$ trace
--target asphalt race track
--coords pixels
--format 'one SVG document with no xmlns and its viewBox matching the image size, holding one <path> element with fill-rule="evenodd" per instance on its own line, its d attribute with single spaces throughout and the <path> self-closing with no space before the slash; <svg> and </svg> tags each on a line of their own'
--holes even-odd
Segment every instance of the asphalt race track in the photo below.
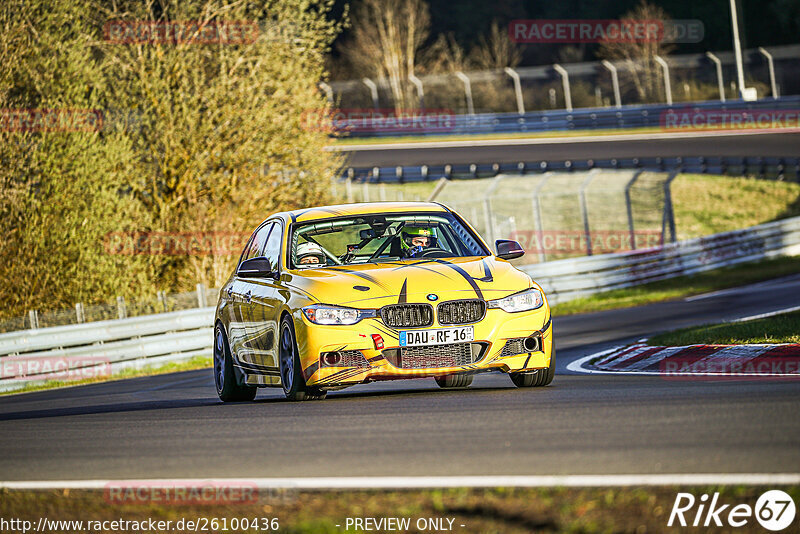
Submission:
<svg viewBox="0 0 800 534">
<path fill-rule="evenodd" d="M 490 141 L 448 141 L 446 137 L 432 139 L 430 143 L 420 144 L 397 145 L 345 146 L 347 157 L 346 165 L 356 167 L 389 166 L 401 165 L 486 163 L 549 160 L 553 161 L 620 158 L 679 157 L 797 157 L 800 144 L 800 132 L 764 133 L 697 132 L 699 133 L 614 135 L 576 138 L 498 140 Z"/>
<path fill-rule="evenodd" d="M 333 393 L 324 402 L 288 403 L 277 390 L 262 390 L 254 403 L 222 405 L 216 398 L 210 369 L 0 398 L 0 480 L 44 480 L 233 477 L 272 477 L 404 475 L 491 475 L 707 473 L 795 473 L 800 465 L 800 381 L 677 381 L 655 377 L 569 374 L 565 365 L 582 356 L 659 331 L 682 326 L 745 317 L 796 306 L 800 292 L 800 275 L 734 290 L 638 308 L 555 319 L 559 370 L 551 387 L 517 390 L 504 374 L 479 375 L 469 390 L 441 391 L 431 379 L 373 384 Z"/>
</svg>

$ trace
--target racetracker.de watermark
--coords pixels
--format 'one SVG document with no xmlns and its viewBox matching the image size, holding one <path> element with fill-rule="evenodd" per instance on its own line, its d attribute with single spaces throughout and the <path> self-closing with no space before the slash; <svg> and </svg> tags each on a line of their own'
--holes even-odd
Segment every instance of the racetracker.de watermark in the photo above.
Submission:
<svg viewBox="0 0 800 534">
<path fill-rule="evenodd" d="M 597 43 L 605 42 L 622 43 L 700 43 L 704 37 L 704 26 L 701 20 L 638 20 L 634 19 L 620 20 L 594 19 L 534 19 L 530 20 L 513 20 L 509 25 L 509 35 L 511 40 L 516 43 L 540 44 Z"/>
<path fill-rule="evenodd" d="M 105 357 L 80 356 L 44 357 L 32 357 L 24 356 L 5 356 L 0 363 L 0 379 L 23 380 L 48 380 L 71 381 L 111 376 L 111 364 L 109 358 Z"/>
<path fill-rule="evenodd" d="M 199 21 L 195 20 L 183 21 L 114 20 L 110 20 L 104 24 L 103 33 L 105 41 L 114 44 L 136 44 L 159 45 L 194 44 L 202 45 L 207 44 L 237 45 L 253 43 L 258 38 L 260 31 L 258 23 L 254 21 Z"/>
<path fill-rule="evenodd" d="M 678 109 L 665 111 L 660 114 L 660 126 L 662 130 L 671 131 L 710 130 L 788 129 L 800 128 L 800 109 L 774 110 L 717 110 Z"/>
<path fill-rule="evenodd" d="M 202 232 L 137 232 L 112 232 L 105 235 L 103 245 L 106 253 L 116 255 L 169 255 L 174 256 L 187 255 L 191 256 L 220 255 L 235 255 L 241 253 L 249 238 L 251 233 L 235 232 L 218 232 L 214 231 Z"/>
<path fill-rule="evenodd" d="M 246 505 L 256 503 L 260 500 L 289 502 L 294 495 L 290 490 L 282 489 L 261 490 L 254 482 L 245 480 L 238 481 L 189 480 L 162 481 L 111 481 L 104 486 L 104 500 L 110 504 L 147 505 L 153 504 L 177 506 L 184 505 Z"/>
<path fill-rule="evenodd" d="M 800 380 L 800 355 L 794 356 L 768 356 L 749 359 L 745 358 L 720 358 L 686 355 L 676 355 L 662 360 L 659 364 L 659 370 L 662 377 L 671 380 L 700 380 L 704 381 L 713 380 L 742 380 L 775 381 Z"/>
<path fill-rule="evenodd" d="M 455 116 L 451 109 L 433 109 L 400 111 L 393 109 L 344 108 L 329 110 L 307 110 L 301 114 L 301 125 L 303 129 L 311 131 L 331 131 L 345 134 L 350 133 L 405 133 L 438 131 L 443 132 L 450 131 L 455 128 Z"/>
<path fill-rule="evenodd" d="M 586 232 L 577 230 L 518 230 L 511 233 L 511 239 L 518 241 L 527 253 L 585 253 L 589 244 L 593 253 L 601 253 L 650 248 L 659 246 L 663 244 L 663 233 L 655 230 L 635 230 L 632 235 L 630 230 L 591 231 L 587 236 Z"/>
<path fill-rule="evenodd" d="M 0 110 L 0 131 L 15 132 L 93 132 L 103 130 L 104 114 L 102 110 L 96 109 L 66 108 L 5 108 Z"/>
</svg>

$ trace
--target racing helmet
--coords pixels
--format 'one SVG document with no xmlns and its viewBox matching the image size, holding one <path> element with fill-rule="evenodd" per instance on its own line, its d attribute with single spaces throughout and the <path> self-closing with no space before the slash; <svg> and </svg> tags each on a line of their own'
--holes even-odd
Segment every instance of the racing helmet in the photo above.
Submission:
<svg viewBox="0 0 800 534">
<path fill-rule="evenodd" d="M 413 248 L 417 246 L 424 248 L 436 247 L 436 234 L 435 229 L 424 227 L 403 227 L 401 233 L 401 247 L 406 254 Z M 427 238 L 427 245 L 414 245 L 414 239 L 420 237 Z"/>
<path fill-rule="evenodd" d="M 304 242 L 297 245 L 296 258 L 296 264 L 312 265 L 315 264 L 325 264 L 326 262 L 325 255 L 322 249 L 318 244 L 310 242 Z"/>
</svg>

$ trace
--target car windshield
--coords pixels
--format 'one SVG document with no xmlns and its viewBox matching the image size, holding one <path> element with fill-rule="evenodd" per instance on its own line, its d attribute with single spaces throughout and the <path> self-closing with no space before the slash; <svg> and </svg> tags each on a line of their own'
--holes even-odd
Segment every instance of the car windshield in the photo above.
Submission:
<svg viewBox="0 0 800 534">
<path fill-rule="evenodd" d="M 292 268 L 317 268 L 335 265 L 357 264 L 417 258 L 445 258 L 475 256 L 485 256 L 489 253 L 468 228 L 450 213 L 404 213 L 400 214 L 380 214 L 362 215 L 301 223 L 293 226 L 290 255 Z"/>
</svg>

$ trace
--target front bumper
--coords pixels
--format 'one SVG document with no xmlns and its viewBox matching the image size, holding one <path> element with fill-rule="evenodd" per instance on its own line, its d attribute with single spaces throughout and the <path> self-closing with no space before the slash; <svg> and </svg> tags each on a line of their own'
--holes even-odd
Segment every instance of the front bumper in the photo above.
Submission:
<svg viewBox="0 0 800 534">
<path fill-rule="evenodd" d="M 380 319 L 365 319 L 353 326 L 325 326 L 312 324 L 299 313 L 295 317 L 295 325 L 305 380 L 308 385 L 324 388 L 333 388 L 373 381 L 441 376 L 458 373 L 474 373 L 495 370 L 510 372 L 530 371 L 549 367 L 552 351 L 552 326 L 549 309 L 546 305 L 541 308 L 527 312 L 509 313 L 499 309 L 489 309 L 482 320 L 471 324 L 474 328 L 474 343 L 482 346 L 479 358 L 466 364 L 444 367 L 402 368 L 395 365 L 397 361 L 393 357 L 399 347 L 399 329 L 388 328 Z M 531 352 L 512 354 L 504 350 L 507 341 L 527 337 L 538 334 L 540 341 L 538 349 Z M 327 367 L 320 364 L 320 353 L 339 352 L 357 356 L 357 358 L 347 358 L 346 365 Z M 376 349 L 372 338 L 372 334 L 380 334 L 384 343 L 384 349 Z M 441 325 L 435 324 L 429 328 L 445 328 Z"/>
</svg>

